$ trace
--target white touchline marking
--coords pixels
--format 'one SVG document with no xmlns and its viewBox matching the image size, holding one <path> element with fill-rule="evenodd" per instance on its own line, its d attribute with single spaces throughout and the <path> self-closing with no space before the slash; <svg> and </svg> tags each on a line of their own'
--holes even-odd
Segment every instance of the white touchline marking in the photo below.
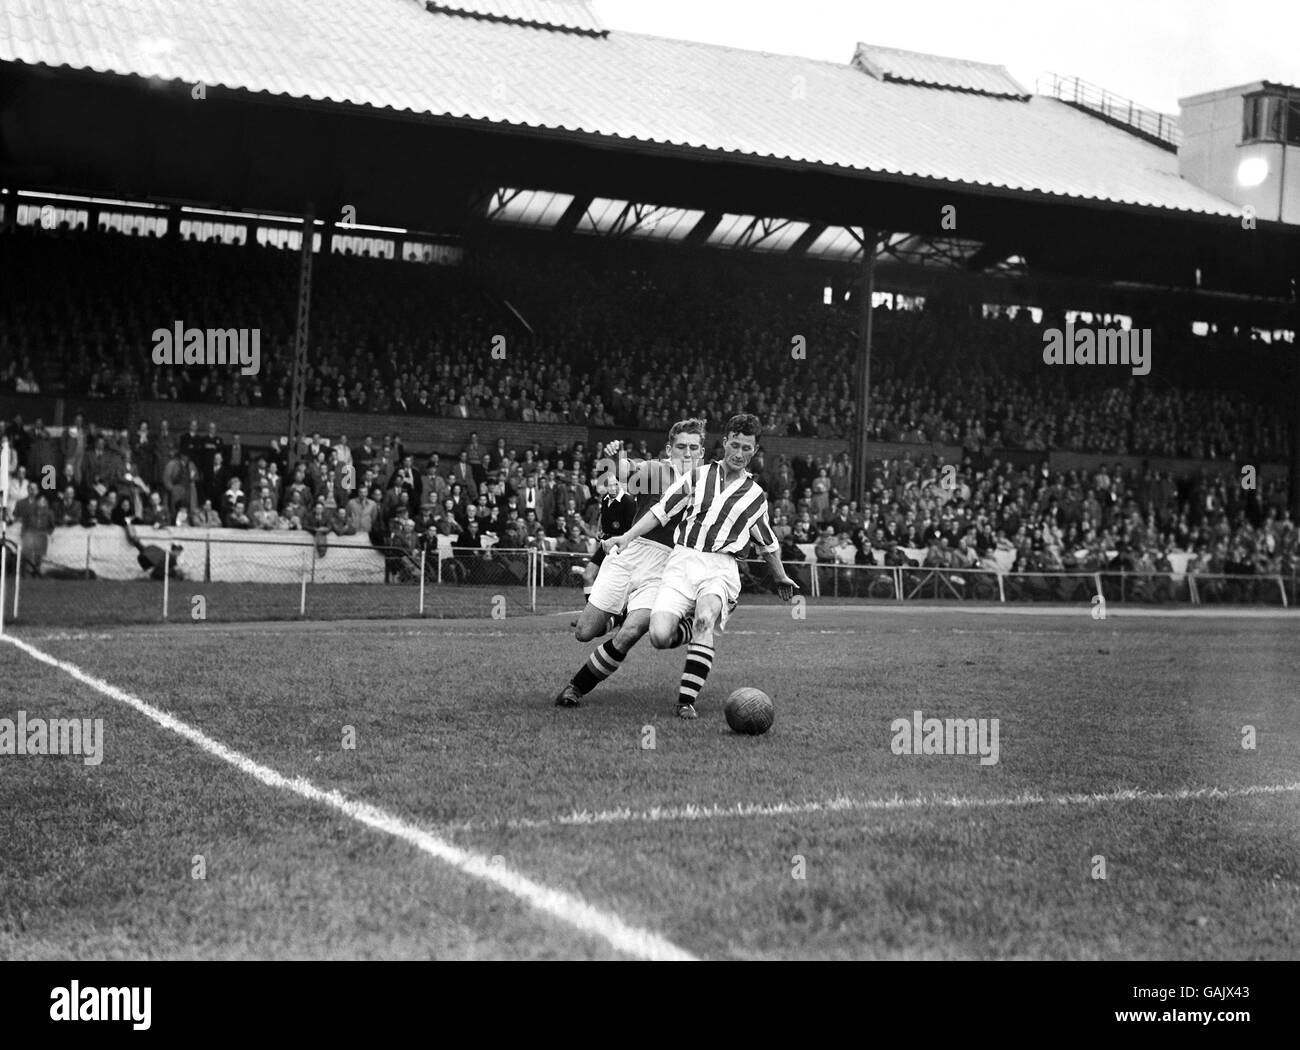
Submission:
<svg viewBox="0 0 1300 1050">
<path fill-rule="evenodd" d="M 40 636 L 43 641 L 87 640 L 85 639 L 106 640 L 113 638 L 112 634 L 105 632 L 98 633 L 80 632 L 56 632 Z"/>
<path fill-rule="evenodd" d="M 637 811 L 625 808 L 600 811 L 578 811 L 548 819 L 512 819 L 496 822 L 466 822 L 440 826 L 444 831 L 476 831 L 502 829 L 533 829 L 645 822 L 683 821 L 828 813 L 889 811 L 931 808 L 962 809 L 999 808 L 1019 806 L 1083 806 L 1140 801 L 1185 801 L 1195 799 L 1223 799 L 1300 792 L 1300 780 L 1277 785 L 1261 785 L 1238 788 L 1200 787 L 1161 792 L 1127 789 L 1104 793 L 1047 795 L 1031 793 L 1003 797 L 939 796 L 906 798 L 858 799 L 846 796 L 822 801 L 735 804 L 653 808 Z"/>
<path fill-rule="evenodd" d="M 1089 605 L 1053 605 L 1031 606 L 1015 603 L 980 605 L 954 602 L 945 606 L 918 604 L 891 604 L 883 602 L 879 605 L 839 604 L 822 605 L 810 601 L 808 607 L 827 612 L 834 610 L 912 615 L 952 614 L 1079 618 L 1090 613 Z M 1202 606 L 1179 608 L 1143 607 L 1113 603 L 1107 605 L 1107 618 L 1171 618 L 1201 620 L 1228 619 L 1270 619 L 1293 620 L 1300 619 L 1300 609 L 1267 607 L 1263 608 L 1206 607 Z M 776 608 L 771 606 L 752 606 L 749 608 Z"/>
<path fill-rule="evenodd" d="M 268 786 L 287 790 L 309 801 L 323 803 L 366 826 L 393 836 L 473 877 L 490 882 L 538 909 L 590 936 L 601 938 L 620 952 L 641 959 L 660 961 L 694 961 L 695 957 L 660 936 L 635 927 L 567 893 L 549 888 L 483 856 L 460 848 L 371 804 L 348 799 L 336 791 L 325 791 L 302 777 L 290 778 L 251 759 L 166 712 L 6 633 L 0 636 L 0 641 L 7 642 L 39 661 L 64 672 L 106 696 L 124 704 Z"/>
<path fill-rule="evenodd" d="M 103 640 L 129 640 L 137 638 L 175 637 L 183 633 L 197 636 L 201 634 L 237 635 L 252 634 L 263 636 L 270 634 L 309 633 L 314 637 L 332 635 L 355 636 L 358 627 L 338 628 L 332 627 L 326 628 L 311 624 L 292 621 L 251 621 L 235 623 L 209 623 L 202 626 L 190 626 L 187 620 L 183 625 L 148 627 L 127 626 L 116 633 L 65 632 L 29 633 L 27 636 L 43 642 L 54 641 Z M 498 630 L 456 631 L 440 631 L 435 628 L 427 630 L 382 630 L 382 638 L 415 637 L 457 637 L 500 638 L 507 637 L 507 632 Z M 381 621 L 368 621 L 366 625 L 379 628 L 383 626 Z"/>
</svg>

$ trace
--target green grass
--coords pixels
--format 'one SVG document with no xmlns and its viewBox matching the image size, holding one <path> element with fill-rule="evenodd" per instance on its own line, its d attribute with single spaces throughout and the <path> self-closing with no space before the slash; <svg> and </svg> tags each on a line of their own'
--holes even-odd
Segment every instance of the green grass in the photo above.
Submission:
<svg viewBox="0 0 1300 1050">
<path fill-rule="evenodd" d="M 1091 619 L 1088 612 L 1033 617 L 810 606 L 802 622 L 781 608 L 744 606 L 731 621 L 694 724 L 672 717 L 681 653 L 639 648 L 581 710 L 555 710 L 550 699 L 591 648 L 572 641 L 565 617 L 507 615 L 504 620 L 239 625 L 210 622 L 57 634 L 20 628 L 20 637 L 170 712 L 273 769 L 360 798 L 665 937 L 708 958 L 1295 958 L 1300 952 L 1300 794 L 1039 805 L 863 807 L 874 799 L 983 798 L 1281 784 L 1300 780 L 1299 651 L 1296 620 Z M 612 950 L 484 884 L 326 809 L 264 787 L 123 706 L 0 644 L 1 715 L 104 717 L 107 757 L 95 768 L 74 759 L 0 756 L 4 859 L 0 875 L 0 957 L 318 958 L 600 958 Z M 918 708 L 933 716 L 999 718 L 1001 759 L 994 767 L 969 757 L 893 755 L 889 722 Z M 720 702 L 739 685 L 758 685 L 776 698 L 777 723 L 765 737 L 739 738 L 726 729 Z M 854 799 L 844 811 L 648 818 L 651 808 L 794 803 Z M 577 825 L 558 818 L 627 809 L 631 818 Z M 340 748 L 343 725 L 356 727 L 357 750 Z M 1242 725 L 1256 727 L 1257 749 L 1240 747 Z M 193 855 L 205 856 L 207 879 L 191 879 Z M 1093 856 L 1106 857 L 1107 879 L 1091 878 Z M 655 727 L 655 749 L 641 749 L 644 726 Z M 792 878 L 793 857 L 802 856 L 806 878 Z"/>
</svg>

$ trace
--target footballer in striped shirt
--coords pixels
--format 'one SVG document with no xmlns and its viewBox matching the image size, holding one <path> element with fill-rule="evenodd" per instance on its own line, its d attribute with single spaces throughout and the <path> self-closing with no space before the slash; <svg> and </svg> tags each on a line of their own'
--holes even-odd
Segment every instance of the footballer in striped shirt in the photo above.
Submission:
<svg viewBox="0 0 1300 1050">
<path fill-rule="evenodd" d="M 686 472 L 627 533 L 605 540 L 606 549 L 612 553 L 678 515 L 683 515 L 675 535 L 675 546 L 666 564 L 650 617 L 650 638 L 655 649 L 689 645 L 678 696 L 678 715 L 684 718 L 698 717 L 694 705 L 713 665 L 715 630 L 722 630 L 741 593 L 737 559 L 752 540 L 767 562 L 781 598 L 789 602 L 798 586 L 786 573 L 780 559 L 779 544 L 770 525 L 766 493 L 746 469 L 756 451 L 761 423 L 752 414 L 739 414 L 728 420 L 722 459 Z"/>
<path fill-rule="evenodd" d="M 631 649 L 647 632 L 662 573 L 673 549 L 676 520 L 660 523 L 649 511 L 679 478 L 699 465 L 704 451 L 705 425 L 701 419 L 690 418 L 677 421 L 668 432 L 667 459 L 641 462 L 628 480 L 628 489 L 635 498 L 634 513 L 621 523 L 607 525 L 603 536 L 621 533 L 642 516 L 649 518 L 649 528 L 616 556 L 607 557 L 600 567 L 586 605 L 577 622 L 575 635 L 579 641 L 590 641 L 610 630 L 611 617 L 626 616 L 614 635 L 593 650 L 584 664 L 554 700 L 558 707 L 580 707 L 583 697 L 619 669 Z M 622 454 L 621 444 L 615 441 L 604 448 L 606 469 L 617 471 L 611 479 L 616 483 L 627 474 L 628 461 Z M 607 457 L 617 456 L 617 465 Z"/>
</svg>

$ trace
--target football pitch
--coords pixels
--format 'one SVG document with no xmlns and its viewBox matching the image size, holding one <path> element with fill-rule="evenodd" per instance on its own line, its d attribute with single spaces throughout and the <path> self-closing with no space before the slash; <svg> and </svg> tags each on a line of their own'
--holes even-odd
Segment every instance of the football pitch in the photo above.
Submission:
<svg viewBox="0 0 1300 1050">
<path fill-rule="evenodd" d="M 986 611 L 809 605 L 800 621 L 784 606 L 743 604 L 724 635 L 694 723 L 673 717 L 682 653 L 641 647 L 577 710 L 555 709 L 551 699 L 593 647 L 573 641 L 568 615 L 425 621 L 179 624 L 61 631 L 19 627 L 0 644 L 0 720 L 102 719 L 99 756 L 0 754 L 0 958 L 132 958 L 1272 959 L 1300 957 L 1300 620 L 1288 616 L 1089 616 L 1089 610 Z M 776 700 L 776 725 L 763 737 L 733 735 L 721 715 L 726 695 L 756 685 Z"/>
</svg>

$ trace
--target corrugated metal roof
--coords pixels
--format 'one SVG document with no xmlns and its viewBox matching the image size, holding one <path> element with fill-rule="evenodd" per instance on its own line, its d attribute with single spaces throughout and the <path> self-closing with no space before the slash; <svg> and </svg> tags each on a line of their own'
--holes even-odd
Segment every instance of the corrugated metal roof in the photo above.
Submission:
<svg viewBox="0 0 1300 1050">
<path fill-rule="evenodd" d="M 586 0 L 427 0 L 426 6 L 436 11 L 467 14 L 473 16 L 545 27 L 566 29 L 594 33 L 604 33 L 604 28 L 595 12 Z"/>
<path fill-rule="evenodd" d="M 1211 214 L 1239 215 L 1233 204 L 1178 177 L 1176 156 L 1051 98 L 1013 99 L 877 79 L 850 65 L 625 33 L 592 36 L 426 11 L 420 0 L 229 0 L 201 5 L 182 0 L 6 0 L 0 8 L 0 60 L 167 79 L 511 126 L 595 135 L 631 143 L 668 145 L 887 175 Z"/>
<path fill-rule="evenodd" d="M 853 60 L 854 64 L 880 79 L 970 91 L 1004 97 L 1027 98 L 1031 93 L 1010 75 L 1004 67 L 987 63 L 874 46 L 859 42 Z"/>
</svg>

